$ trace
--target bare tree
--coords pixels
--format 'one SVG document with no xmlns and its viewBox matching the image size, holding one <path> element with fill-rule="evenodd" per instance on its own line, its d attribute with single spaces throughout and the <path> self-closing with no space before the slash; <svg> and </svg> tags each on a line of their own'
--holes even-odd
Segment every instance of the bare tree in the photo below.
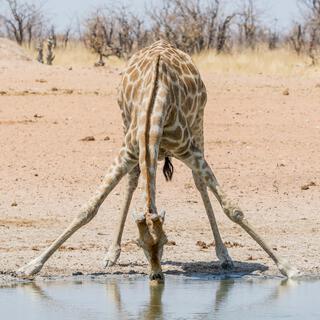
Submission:
<svg viewBox="0 0 320 320">
<path fill-rule="evenodd" d="M 297 54 L 300 55 L 303 49 L 305 42 L 303 29 L 301 24 L 296 24 L 293 28 L 289 37 L 290 43 Z"/>
<path fill-rule="evenodd" d="M 213 0 L 205 2 L 198 0 L 191 0 L 187 1 L 183 0 L 165 0 L 161 8 L 151 10 L 150 16 L 153 23 L 153 33 L 156 39 L 163 38 L 174 44 L 179 48 L 191 54 L 205 50 L 215 48 L 220 52 L 225 49 L 231 22 L 235 15 L 232 14 L 225 16 L 220 7 L 220 0 Z"/>
<path fill-rule="evenodd" d="M 37 60 L 38 62 L 43 64 L 44 63 L 43 54 L 43 43 L 44 42 L 40 41 L 39 42 L 36 49 L 37 49 Z"/>
<path fill-rule="evenodd" d="M 53 49 L 57 47 L 57 38 L 55 30 L 55 26 L 53 25 L 52 25 L 49 32 L 49 37 L 48 37 L 51 43 L 51 45 L 50 45 Z"/>
<path fill-rule="evenodd" d="M 299 0 L 300 4 L 304 7 L 305 11 L 305 29 L 308 36 L 307 52 L 312 61 L 312 65 L 318 64 L 320 57 L 320 0 Z"/>
<path fill-rule="evenodd" d="M 207 19 L 206 32 L 207 34 L 206 49 L 214 48 L 215 44 L 216 37 L 218 29 L 218 24 L 219 24 L 218 20 L 220 5 L 220 1 L 218 0 L 214 0 L 216 1 L 211 2 L 208 7 L 207 10 Z"/>
<path fill-rule="evenodd" d="M 150 35 L 150 32 L 147 31 L 144 25 L 144 21 L 139 17 L 135 15 L 132 15 L 131 20 L 131 24 L 133 36 L 133 40 L 136 44 L 136 49 L 138 50 L 144 47 L 148 44 Z"/>
<path fill-rule="evenodd" d="M 105 29 L 104 31 L 103 18 L 98 10 L 94 16 L 90 17 L 87 21 L 86 26 L 86 33 L 84 38 L 85 40 L 85 44 L 96 53 L 99 54 L 99 65 L 103 66 L 104 65 L 103 58 L 103 54 L 104 48 L 106 41 L 105 37 L 106 33 Z"/>
<path fill-rule="evenodd" d="M 5 35 L 5 22 L 4 18 L 0 13 L 0 37 L 4 37 Z"/>
<path fill-rule="evenodd" d="M 265 28 L 265 31 L 267 39 L 268 48 L 269 50 L 273 50 L 277 48 L 279 44 L 281 37 L 280 33 L 279 33 L 277 25 L 278 23 L 278 19 L 274 19 L 274 22 L 273 27 L 267 28 Z"/>
<path fill-rule="evenodd" d="M 311 58 L 311 64 L 314 65 L 318 64 L 320 57 L 319 44 L 320 46 L 320 30 L 317 26 L 313 25 L 310 30 L 310 38 L 308 50 L 309 57 Z"/>
<path fill-rule="evenodd" d="M 115 39 L 118 44 L 118 48 L 120 49 L 121 55 L 122 56 L 126 58 L 128 58 L 133 50 L 135 39 L 131 18 L 131 14 L 128 14 L 128 12 L 125 7 L 123 7 L 114 13 L 116 22 L 117 39 Z"/>
<path fill-rule="evenodd" d="M 47 62 L 47 65 L 52 65 L 53 60 L 55 59 L 55 54 L 54 56 L 53 50 L 55 47 L 55 41 L 53 37 L 51 36 L 50 36 L 47 41 L 47 54 L 46 58 Z"/>
<path fill-rule="evenodd" d="M 128 59 L 133 52 L 144 46 L 148 43 L 149 32 L 144 28 L 144 21 L 137 16 L 131 13 L 125 8 L 125 7 L 121 7 L 117 9 L 101 8 L 92 13 L 87 20 L 85 28 L 84 39 L 86 45 L 99 55 L 99 60 L 95 65 L 100 66 L 104 65 L 103 58 L 114 55 L 123 58 Z"/>
<path fill-rule="evenodd" d="M 38 29 L 38 33 L 40 33 L 39 31 L 42 27 L 42 23 L 44 19 L 42 12 L 41 7 L 38 7 L 33 4 L 29 4 L 26 2 L 21 2 L 18 0 L 3 0 L 7 4 L 8 10 L 8 14 L 2 17 L 6 28 L 7 34 L 10 38 L 15 39 L 20 46 L 24 41 L 28 41 L 29 45 L 34 37 L 35 29 Z"/>
<path fill-rule="evenodd" d="M 104 66 L 103 57 L 109 58 L 107 57 L 114 55 L 120 57 L 123 55 L 121 48 L 118 45 L 120 41 L 116 41 L 116 18 L 110 14 L 109 16 L 105 15 L 102 9 L 98 9 L 87 21 L 85 37 L 85 42 L 89 48 L 90 48 L 99 55 L 99 60 L 94 66 Z M 121 33 L 118 33 L 118 38 L 123 40 L 123 37 L 121 38 Z"/>
<path fill-rule="evenodd" d="M 216 49 L 218 54 L 222 52 L 222 51 L 226 51 L 227 36 L 227 32 L 229 28 L 230 24 L 232 20 L 235 16 L 235 14 L 234 14 L 227 16 L 221 23 L 218 28 L 217 40 L 217 44 Z"/>
<path fill-rule="evenodd" d="M 275 31 L 273 31 L 269 30 L 268 35 L 268 46 L 269 50 L 272 50 L 276 49 L 279 41 L 279 34 Z"/>
<path fill-rule="evenodd" d="M 240 10 L 239 17 L 240 40 L 240 44 L 244 44 L 246 48 L 247 47 L 254 49 L 256 45 L 257 39 L 258 25 L 259 23 L 258 18 L 259 14 L 257 9 L 253 0 L 243 0 L 242 9 Z"/>
<path fill-rule="evenodd" d="M 66 48 L 67 48 L 70 38 L 72 29 L 71 26 L 72 25 L 70 25 L 66 27 L 63 33 L 62 37 L 63 47 Z"/>
<path fill-rule="evenodd" d="M 158 40 L 162 38 L 166 39 L 177 47 L 179 47 L 178 34 L 175 29 L 176 19 L 175 9 L 173 3 L 167 0 L 164 0 L 161 8 L 152 8 L 149 12 L 150 18 L 153 23 L 152 28 L 153 40 Z"/>
</svg>

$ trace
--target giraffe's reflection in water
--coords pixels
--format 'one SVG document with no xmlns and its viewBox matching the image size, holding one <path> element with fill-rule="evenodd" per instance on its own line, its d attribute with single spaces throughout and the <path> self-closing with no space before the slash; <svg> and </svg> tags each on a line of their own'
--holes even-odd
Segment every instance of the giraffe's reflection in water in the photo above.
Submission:
<svg viewBox="0 0 320 320">
<path fill-rule="evenodd" d="M 230 278 L 222 280 L 200 277 L 175 276 L 167 275 L 170 280 L 165 283 L 150 287 L 148 277 L 134 276 L 110 277 L 106 279 L 105 276 L 95 277 L 92 281 L 85 277 L 72 281 L 59 280 L 55 281 L 40 281 L 24 284 L 16 284 L 0 288 L 0 301 L 1 319 L 22 319 L 26 320 L 59 319 L 144 319 L 148 320 L 177 319 L 235 319 L 257 319 L 257 315 L 266 320 L 277 318 L 301 319 L 302 313 L 307 320 L 316 315 L 320 319 L 320 313 L 317 303 L 317 294 L 320 288 L 320 281 L 297 281 L 276 279 L 234 278 Z"/>
</svg>

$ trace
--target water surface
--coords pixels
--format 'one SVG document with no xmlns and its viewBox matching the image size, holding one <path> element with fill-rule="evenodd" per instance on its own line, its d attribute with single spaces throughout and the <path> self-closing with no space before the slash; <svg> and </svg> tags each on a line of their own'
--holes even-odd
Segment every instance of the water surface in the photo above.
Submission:
<svg viewBox="0 0 320 320">
<path fill-rule="evenodd" d="M 248 320 L 255 319 L 275 319 L 312 320 L 320 319 L 320 281 L 289 281 L 278 279 L 255 279 L 249 278 L 220 280 L 207 278 L 167 276 L 165 286 L 150 286 L 148 278 L 143 276 L 130 278 L 104 278 L 92 280 L 44 281 L 18 285 L 0 289 L 0 319 L 21 320 L 51 320 L 83 319 L 87 320 L 96 319 L 220 319 L 227 320 L 243 319 Z"/>
</svg>

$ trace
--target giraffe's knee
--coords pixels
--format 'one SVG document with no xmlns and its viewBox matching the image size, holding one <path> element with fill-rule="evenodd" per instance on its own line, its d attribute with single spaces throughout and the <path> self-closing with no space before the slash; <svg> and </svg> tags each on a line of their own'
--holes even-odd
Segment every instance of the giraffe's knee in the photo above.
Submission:
<svg viewBox="0 0 320 320">
<path fill-rule="evenodd" d="M 128 182 L 128 191 L 132 191 L 131 192 L 135 191 L 138 185 L 140 170 L 133 169 L 133 170 L 134 171 L 130 172 Z"/>
<path fill-rule="evenodd" d="M 131 180 L 130 181 L 128 187 L 129 191 L 131 191 L 131 192 L 135 191 L 138 185 L 138 179 L 136 178 Z"/>
<path fill-rule="evenodd" d="M 224 211 L 230 219 L 234 222 L 238 224 L 244 219 L 244 215 L 242 211 L 238 208 L 231 207 L 229 208 L 225 208 Z"/>
<path fill-rule="evenodd" d="M 202 184 L 198 179 L 196 182 L 195 180 L 195 185 L 198 191 L 200 192 L 205 189 Z"/>
<path fill-rule="evenodd" d="M 200 192 L 204 190 L 205 190 L 205 186 L 203 182 L 200 178 L 200 177 L 194 175 L 194 179 L 195 185 L 198 191 Z"/>
</svg>

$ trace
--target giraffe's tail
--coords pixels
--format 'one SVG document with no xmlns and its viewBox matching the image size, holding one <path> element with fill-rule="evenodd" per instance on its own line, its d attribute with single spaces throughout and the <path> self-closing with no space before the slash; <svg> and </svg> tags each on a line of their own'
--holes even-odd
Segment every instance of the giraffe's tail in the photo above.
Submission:
<svg viewBox="0 0 320 320">
<path fill-rule="evenodd" d="M 147 181 L 150 181 L 150 166 L 152 172 L 154 168 L 155 170 L 158 154 L 159 144 L 163 129 L 164 109 L 165 103 L 162 99 L 158 99 L 159 90 L 161 91 L 159 95 L 165 96 L 164 89 L 163 87 L 159 88 L 160 77 L 159 70 L 163 70 L 163 60 L 162 62 L 160 54 L 154 61 L 153 65 L 152 74 L 150 81 L 152 85 L 151 91 L 149 94 L 148 105 L 142 108 L 141 117 L 144 117 L 145 121 L 145 125 L 142 137 L 141 135 L 139 141 L 140 157 L 140 168 Z M 163 173 L 166 181 L 171 181 L 173 176 L 174 168 L 170 157 L 166 155 L 163 169 Z M 162 118 L 158 114 L 162 112 Z"/>
<path fill-rule="evenodd" d="M 141 125 L 138 132 L 139 154 L 139 164 L 142 178 L 145 184 L 146 205 L 149 212 L 156 212 L 155 203 L 155 192 L 156 182 L 155 184 L 157 163 L 159 154 L 159 148 L 164 126 L 164 121 L 166 116 L 165 111 L 167 104 L 166 98 L 168 89 L 162 85 L 162 76 L 161 72 L 163 68 L 163 62 L 160 55 L 154 58 L 152 67 L 146 81 L 146 85 L 149 90 L 145 93 L 146 98 L 141 105 L 140 111 L 138 115 L 138 120 Z M 166 179 L 170 180 L 172 176 L 173 168 L 172 164 L 169 158 L 166 158 L 163 170 Z"/>
<path fill-rule="evenodd" d="M 173 163 L 172 165 L 171 158 L 169 157 L 165 157 L 165 162 L 163 168 L 163 173 L 166 180 L 167 181 L 171 181 L 172 179 L 173 174 L 174 170 Z"/>
</svg>

